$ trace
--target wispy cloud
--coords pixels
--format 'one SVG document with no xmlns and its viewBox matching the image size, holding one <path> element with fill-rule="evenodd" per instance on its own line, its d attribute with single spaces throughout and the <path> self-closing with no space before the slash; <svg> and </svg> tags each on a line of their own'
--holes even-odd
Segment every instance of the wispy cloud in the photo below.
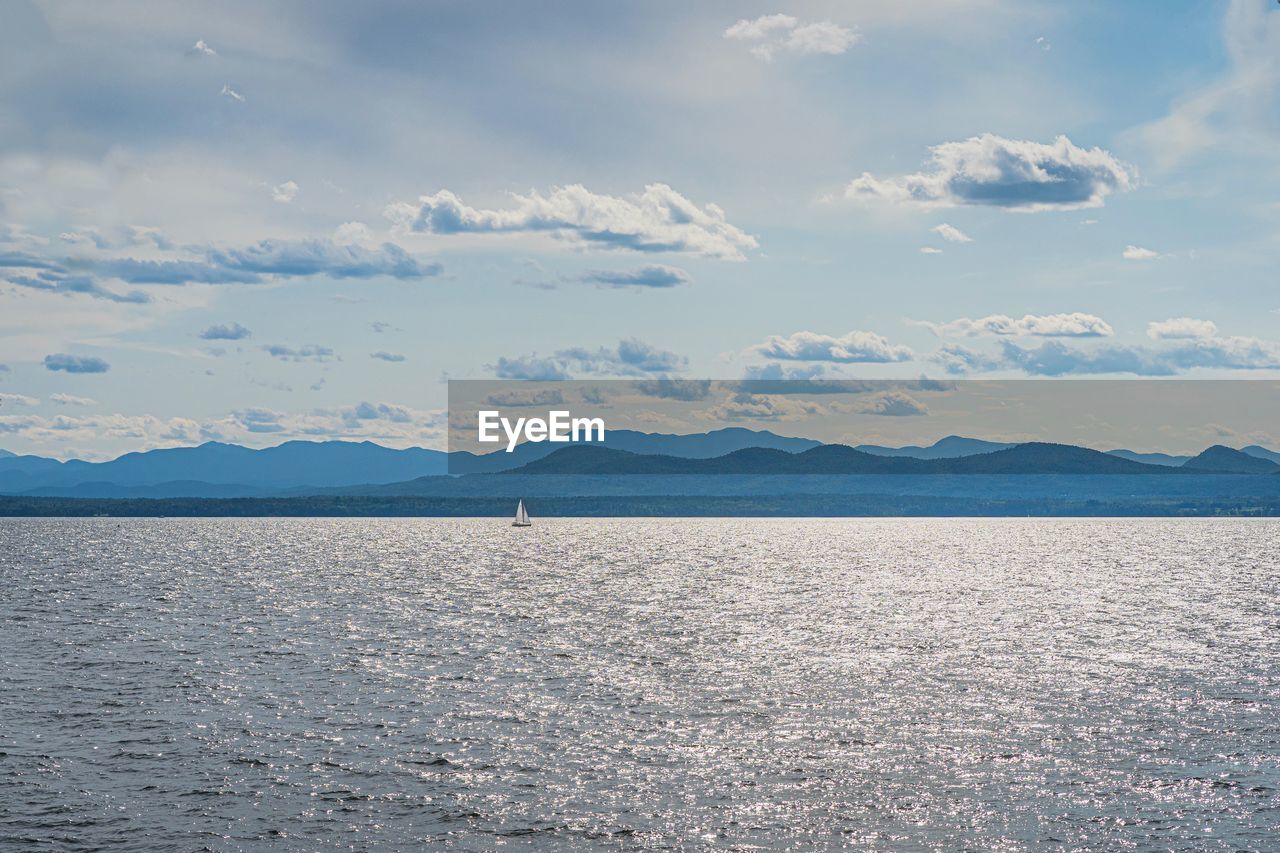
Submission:
<svg viewBox="0 0 1280 853">
<path fill-rule="evenodd" d="M 1122 254 L 1122 257 L 1127 260 L 1134 260 L 1139 261 L 1156 259 L 1160 256 L 1159 253 L 1153 250 L 1133 245 L 1127 245 Z"/>
<path fill-rule="evenodd" d="M 752 350 L 756 354 L 772 359 L 783 360 L 846 363 L 885 363 L 907 361 L 914 357 L 912 350 L 906 346 L 892 344 L 882 336 L 868 331 L 853 331 L 838 337 L 802 330 L 786 337 L 771 336 Z"/>
<path fill-rule="evenodd" d="M 271 190 L 273 200 L 279 203 L 291 203 L 296 197 L 300 188 L 296 182 L 289 180 L 277 185 L 273 186 Z"/>
<path fill-rule="evenodd" d="M 263 345 L 262 350 L 277 359 L 289 361 L 328 361 L 334 357 L 334 349 L 314 344 L 308 344 L 296 348 L 281 344 Z"/>
<path fill-rule="evenodd" d="M 596 194 L 579 185 L 556 187 L 548 194 L 513 195 L 513 206 L 502 209 L 485 209 L 466 206 L 459 197 L 447 190 L 420 197 L 417 203 L 396 202 L 385 209 L 386 216 L 402 230 L 440 234 L 501 234 L 542 233 L 579 245 L 605 249 L 683 253 L 723 259 L 742 260 L 745 251 L 757 248 L 756 239 L 728 222 L 724 211 L 713 203 L 700 207 L 665 184 L 650 184 L 640 195 L 624 197 Z"/>
<path fill-rule="evenodd" d="M 359 279 L 385 276 L 405 280 L 436 276 L 442 271 L 440 264 L 419 259 L 391 242 L 372 248 L 356 245 L 341 245 L 331 240 L 263 240 L 247 246 L 227 248 L 191 246 L 166 252 L 160 257 L 140 258 L 106 252 L 63 258 L 52 258 L 25 250 L 0 250 L 0 280 L 21 287 L 67 295 L 84 295 L 119 303 L 146 304 L 152 297 L 142 290 L 119 292 L 101 284 L 103 279 L 138 285 L 231 284 L 257 284 L 268 280 L 325 276 L 342 279 Z M 162 236 L 149 230 L 135 229 L 136 239 L 149 241 L 157 248 L 172 248 Z"/>
<path fill-rule="evenodd" d="M 723 38 L 750 44 L 750 53 L 767 62 L 782 53 L 805 55 L 819 54 L 836 55 L 842 54 L 862 39 L 855 30 L 828 21 L 804 22 L 788 14 L 770 14 L 751 19 L 741 19 L 723 32 Z"/>
<path fill-rule="evenodd" d="M 548 356 L 529 355 L 511 358 L 501 357 L 492 368 L 497 377 L 507 379 L 568 379 L 578 375 L 631 377 L 679 372 L 687 367 L 687 359 L 675 353 L 655 347 L 637 339 L 625 339 L 615 348 L 590 349 L 578 347 L 559 350 Z"/>
<path fill-rule="evenodd" d="M 1020 320 L 1004 315 L 990 315 L 976 319 L 963 318 L 943 323 L 919 322 L 938 336 L 958 335 L 969 336 L 991 335 L 996 336 L 1083 337 L 1108 337 L 1114 334 L 1113 328 L 1101 318 L 1095 315 L 1079 312 L 1045 315 L 1024 315 Z"/>
<path fill-rule="evenodd" d="M 189 54 L 199 57 L 205 57 L 212 58 L 218 55 L 215 49 L 208 44 L 205 40 L 199 38 L 189 50 Z"/>
<path fill-rule="evenodd" d="M 1016 370 L 1035 376 L 1130 374 L 1142 376 L 1173 376 L 1197 369 L 1238 370 L 1280 370 L 1280 343 L 1242 336 L 1170 338 L 1177 343 L 1163 348 L 1116 344 L 1086 347 L 1050 340 L 1036 347 L 1021 347 L 1009 340 L 1001 341 L 999 353 L 986 355 L 956 347 L 945 347 L 932 357 L 953 373 L 984 372 L 1003 369 Z"/>
<path fill-rule="evenodd" d="M 245 97 L 235 90 L 228 84 L 224 84 L 220 92 L 222 96 L 229 98 L 234 101 L 241 103 L 245 102 Z"/>
<path fill-rule="evenodd" d="M 406 361 L 406 357 L 402 354 L 394 353 L 383 351 L 377 351 L 370 354 L 370 357 L 374 359 L 392 363 L 398 363 Z"/>
<path fill-rule="evenodd" d="M 930 229 L 934 232 L 938 234 L 945 240 L 949 242 L 960 243 L 972 242 L 972 238 L 959 229 L 947 223 L 942 223 Z"/>
<path fill-rule="evenodd" d="M 1101 148 L 1082 149 L 1063 136 L 1048 144 L 984 134 L 958 142 L 949 142 L 932 148 L 931 170 L 882 180 L 866 173 L 846 186 L 845 195 L 848 199 L 932 207 L 968 205 L 987 206 L 1027 212 L 1099 207 L 1111 192 L 1130 190 L 1135 184 L 1134 169 Z"/>
<path fill-rule="evenodd" d="M 57 404 L 61 405 L 81 407 L 88 407 L 97 405 L 97 401 L 91 398 L 72 395 L 59 392 L 50 395 L 49 400 Z"/>
<path fill-rule="evenodd" d="M 1218 78 L 1178 99 L 1164 117 L 1136 128 L 1130 135 L 1148 147 L 1155 155 L 1158 167 L 1169 168 L 1194 155 L 1217 146 L 1243 145 L 1268 157 L 1271 149 L 1257 144 L 1261 139 L 1273 145 L 1276 140 L 1275 104 L 1280 95 L 1280 79 L 1275 58 L 1280 55 L 1280 16 L 1273 11 L 1275 4 L 1256 0 L 1233 0 L 1227 5 L 1223 20 L 1222 37 L 1228 69 Z"/>
</svg>

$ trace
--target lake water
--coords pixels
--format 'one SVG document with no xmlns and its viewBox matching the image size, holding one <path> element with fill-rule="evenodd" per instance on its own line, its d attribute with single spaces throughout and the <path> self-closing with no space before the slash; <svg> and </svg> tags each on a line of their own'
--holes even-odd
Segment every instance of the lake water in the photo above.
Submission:
<svg viewBox="0 0 1280 853">
<path fill-rule="evenodd" d="M 72 520 L 0 519 L 0 848 L 235 850 L 441 846 L 479 850 L 508 845 L 744 847 L 950 847 L 1269 848 L 1280 834 L 1280 522 L 1256 520 L 1064 520 L 542 519 L 523 531 L 493 519 Z"/>
</svg>

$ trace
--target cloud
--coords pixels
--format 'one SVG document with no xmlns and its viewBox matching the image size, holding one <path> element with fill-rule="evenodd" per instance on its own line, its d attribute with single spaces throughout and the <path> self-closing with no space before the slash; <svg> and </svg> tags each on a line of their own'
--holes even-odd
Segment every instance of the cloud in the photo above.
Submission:
<svg viewBox="0 0 1280 853">
<path fill-rule="evenodd" d="M 1127 260 L 1149 260 L 1159 258 L 1159 253 L 1149 249 L 1132 245 L 1127 245 L 1121 256 Z"/>
<path fill-rule="evenodd" d="M 189 54 L 199 57 L 217 57 L 217 52 L 204 40 L 199 38 L 189 50 Z"/>
<path fill-rule="evenodd" d="M 1211 321 L 1183 317 L 1148 323 L 1147 335 L 1151 338 L 1158 340 L 1171 340 L 1213 338 L 1218 334 L 1216 324 Z"/>
<path fill-rule="evenodd" d="M 1045 51 L 1050 51 L 1053 47 L 1046 37 L 1042 36 L 1038 36 L 1034 41 L 1035 44 Z"/>
<path fill-rule="evenodd" d="M 21 394 L 0 392 L 0 407 L 11 406 L 17 405 L 31 407 L 38 405 L 40 401 L 36 398 Z"/>
<path fill-rule="evenodd" d="M 514 205 L 505 209 L 479 209 L 465 205 L 458 196 L 447 190 L 420 197 L 416 204 L 401 202 L 386 207 L 385 215 L 401 230 L 442 234 L 502 234 L 541 233 L 582 246 L 643 252 L 674 252 L 741 261 L 744 251 L 757 248 L 757 240 L 726 221 L 725 212 L 713 203 L 700 208 L 665 184 L 649 184 L 639 196 L 619 197 L 596 194 L 579 185 L 558 186 L 545 196 L 533 191 L 528 195 L 513 194 Z"/>
<path fill-rule="evenodd" d="M 582 276 L 582 281 L 612 287 L 667 288 L 688 284 L 691 280 L 689 274 L 681 269 L 664 265 L 647 265 L 635 269 L 623 271 L 613 271 L 595 270 L 589 271 Z"/>
<path fill-rule="evenodd" d="M 687 367 L 687 359 L 672 352 L 659 349 L 636 339 L 627 339 L 620 342 L 616 349 L 604 348 L 593 350 L 582 348 L 571 348 L 560 350 L 547 357 L 532 355 L 511 358 L 501 357 L 492 368 L 499 379 L 568 379 L 576 375 L 615 376 L 642 376 L 677 372 Z"/>
<path fill-rule="evenodd" d="M 857 413 L 891 417 L 922 416 L 928 415 L 929 411 L 927 406 L 904 392 L 898 391 L 887 391 L 870 397 L 855 410 Z"/>
<path fill-rule="evenodd" d="M 934 255 L 942 254 L 944 250 L 933 247 L 922 247 L 918 250 L 921 254 Z"/>
<path fill-rule="evenodd" d="M 931 170 L 882 180 L 866 173 L 846 186 L 845 195 L 849 199 L 934 207 L 977 205 L 1027 212 L 1099 207 L 1110 193 L 1132 189 L 1136 180 L 1133 169 L 1101 148 L 1081 149 L 1063 135 L 1049 144 L 1003 138 L 990 133 L 957 142 L 944 143 L 931 149 Z"/>
<path fill-rule="evenodd" d="M 367 278 L 385 276 L 401 279 L 414 279 L 438 275 L 441 270 L 440 264 L 420 262 L 394 243 L 385 243 L 374 250 L 355 245 L 340 245 L 328 239 L 296 240 L 264 240 L 240 249 L 211 249 L 205 254 L 209 263 L 233 273 L 293 277 L 323 275 L 335 278 Z"/>
<path fill-rule="evenodd" d="M 119 293 L 102 286 L 89 275 L 73 270 L 61 263 L 31 253 L 10 251 L 0 253 L 0 280 L 17 287 L 49 292 L 67 296 L 85 295 L 119 303 L 142 304 L 152 301 L 148 295 L 139 291 Z"/>
<path fill-rule="evenodd" d="M 202 260 L 140 260 L 129 258 L 108 259 L 85 264 L 101 274 L 134 284 L 237 283 L 261 283 L 266 275 L 286 278 L 322 275 L 335 278 L 368 278 L 386 276 L 401 279 L 414 279 L 438 275 L 441 269 L 438 264 L 421 262 L 393 243 L 385 243 L 376 250 L 354 245 L 341 245 L 326 239 L 289 241 L 267 239 L 244 247 L 231 249 L 211 248 L 204 250 Z"/>
<path fill-rule="evenodd" d="M 778 31 L 789 31 L 795 28 L 799 22 L 795 17 L 784 14 L 763 15 L 754 19 L 741 19 L 724 31 L 723 37 L 727 39 L 757 41 L 773 35 Z"/>
<path fill-rule="evenodd" d="M 1094 315 L 1078 312 L 1047 315 L 1024 315 L 1020 320 L 1004 315 L 991 315 L 977 319 L 962 318 L 946 323 L 921 323 L 935 334 L 941 336 L 952 335 L 975 336 L 986 335 L 1003 336 L 1074 337 L 1108 337 L 1114 334 L 1113 328 L 1104 320 Z"/>
<path fill-rule="evenodd" d="M 80 419 L 74 427 L 89 435 L 99 432 L 114 419 L 127 421 L 131 430 L 146 434 L 142 442 L 148 445 L 188 444 L 205 440 L 232 441 L 260 445 L 262 437 L 270 437 L 270 442 L 292 439 L 359 438 L 395 446 L 415 445 L 444 446 L 445 413 L 438 411 L 420 411 L 395 403 L 362 401 L 353 405 L 339 408 L 322 408 L 290 413 L 259 407 L 237 409 L 220 418 L 199 422 L 184 420 L 165 422 L 150 416 L 103 416 Z"/>
<path fill-rule="evenodd" d="M 349 221 L 341 224 L 334 231 L 333 238 L 336 243 L 343 245 L 355 243 L 366 243 L 371 241 L 372 235 L 367 224 L 357 221 Z"/>
<path fill-rule="evenodd" d="M 942 223 L 932 228 L 931 231 L 938 234 L 945 240 L 949 242 L 962 243 L 972 242 L 972 238 L 954 226 L 946 223 Z"/>
<path fill-rule="evenodd" d="M 515 389 L 497 392 L 489 395 L 484 399 L 487 404 L 502 407 L 531 407 L 560 405 L 564 403 L 564 398 L 560 389 L 552 388 L 540 389 Z"/>
<path fill-rule="evenodd" d="M 719 422 L 732 422 L 746 419 L 775 421 L 796 420 L 828 414 L 830 410 L 822 404 L 802 398 L 749 393 L 738 393 L 725 402 L 709 408 L 698 415 L 704 419 Z"/>
<path fill-rule="evenodd" d="M 631 385 L 641 394 L 651 397 L 684 401 L 697 401 L 705 399 L 711 394 L 711 380 L 693 380 L 663 378 L 636 381 Z"/>
<path fill-rule="evenodd" d="M 500 357 L 493 367 L 496 377 L 503 379 L 528 380 L 563 380 L 573 378 L 570 372 L 571 366 L 566 360 L 554 356 L 548 357 L 539 357 L 535 355 L 512 357 Z"/>
<path fill-rule="evenodd" d="M 1130 134 L 1154 152 L 1159 168 L 1169 168 L 1202 151 L 1223 145 L 1238 145 L 1252 152 L 1268 152 L 1275 141 L 1278 127 L 1275 117 L 1275 106 L 1280 96 L 1280 75 L 1277 71 L 1276 57 L 1280 55 L 1280 16 L 1267 10 L 1276 4 L 1259 0 L 1231 0 L 1223 19 L 1222 39 L 1229 68 L 1218 79 L 1179 98 L 1164 117 L 1136 128 Z"/>
<path fill-rule="evenodd" d="M 840 55 L 862 39 L 857 32 L 829 21 L 803 23 L 793 16 L 782 14 L 773 14 L 751 19 L 740 20 L 722 32 L 725 39 L 751 43 L 750 52 L 759 59 L 770 61 L 779 53 Z"/>
<path fill-rule="evenodd" d="M 295 182 L 290 180 L 283 183 L 273 186 L 271 190 L 273 200 L 280 203 L 291 203 L 296 197 L 299 190 L 299 185 Z"/>
<path fill-rule="evenodd" d="M 61 353 L 47 355 L 43 361 L 45 368 L 51 371 L 61 371 L 69 373 L 105 373 L 110 369 L 110 365 L 101 358 L 88 356 L 79 356 Z"/>
<path fill-rule="evenodd" d="M 91 398 L 71 395 L 59 392 L 50 395 L 49 400 L 60 405 L 65 405 L 81 407 L 93 406 L 97 405 L 97 401 Z"/>
<path fill-rule="evenodd" d="M 237 322 L 230 323 L 232 324 L 211 325 L 200 333 L 199 337 L 206 340 L 241 340 L 251 336 L 251 331 Z"/>
<path fill-rule="evenodd" d="M 815 379 L 824 376 L 828 370 L 827 365 L 821 363 L 805 365 L 785 365 L 774 362 L 763 365 L 750 365 L 745 368 L 743 379 L 747 382 L 796 382 Z"/>
<path fill-rule="evenodd" d="M 398 363 L 406 361 L 406 356 L 400 354 L 383 351 L 378 351 L 370 354 L 370 358 L 392 363 Z"/>
<path fill-rule="evenodd" d="M 277 359 L 289 361 L 328 361 L 334 356 L 334 352 L 331 348 L 314 344 L 309 344 L 296 348 L 280 344 L 263 345 L 262 350 Z"/>
<path fill-rule="evenodd" d="M 242 103 L 245 102 L 245 97 L 235 90 L 228 84 L 224 84 L 220 92 L 222 96 L 229 98 L 236 102 Z"/>
<path fill-rule="evenodd" d="M 157 285 L 214 284 L 258 284 L 269 280 L 307 277 L 322 275 L 338 279 L 386 277 L 408 280 L 439 275 L 441 265 L 420 260 L 391 242 L 375 248 L 356 245 L 342 245 L 327 239 L 297 240 L 267 240 L 237 248 L 185 247 L 182 257 L 140 258 L 125 256 L 96 256 L 53 259 L 26 251 L 0 251 L 0 281 L 20 287 L 68 295 L 84 295 L 120 303 L 143 304 L 152 301 L 149 294 L 136 290 L 121 293 L 103 286 L 100 279 L 114 279 L 128 284 Z M 129 232 L 131 240 L 152 243 L 158 248 L 172 247 L 159 231 L 134 227 Z"/>
<path fill-rule="evenodd" d="M 1233 336 L 1191 339 L 1185 339 L 1177 345 L 1162 350 L 1138 346 L 1106 346 L 1088 350 L 1069 346 L 1057 341 L 1050 341 L 1035 349 L 1022 349 L 1009 342 L 1003 342 L 1002 359 L 1007 366 L 1019 368 L 1032 375 L 1055 376 L 1073 374 L 1129 373 L 1144 376 L 1172 376 L 1192 369 L 1265 370 L 1280 369 L 1280 344 L 1248 337 Z"/>
<path fill-rule="evenodd" d="M 787 337 L 771 336 L 762 344 L 756 346 L 753 351 L 768 358 L 783 360 L 810 361 L 845 363 L 883 363 L 909 361 L 915 356 L 909 347 L 891 344 L 882 336 L 867 331 L 852 331 L 842 337 L 835 337 L 802 330 Z"/>
<path fill-rule="evenodd" d="M 948 374 L 959 375 L 975 372 L 987 372 L 1000 369 L 1004 364 L 998 359 L 959 344 L 946 344 L 930 355 L 930 360 L 940 365 Z"/>
</svg>

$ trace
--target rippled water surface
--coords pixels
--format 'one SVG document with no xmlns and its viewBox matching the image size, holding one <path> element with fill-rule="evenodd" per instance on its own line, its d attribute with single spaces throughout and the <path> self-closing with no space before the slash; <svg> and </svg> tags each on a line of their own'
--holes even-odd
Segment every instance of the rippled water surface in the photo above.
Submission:
<svg viewBox="0 0 1280 853">
<path fill-rule="evenodd" d="M 1280 523 L 1242 520 L 542 520 L 522 531 L 492 519 L 2 520 L 0 539 L 0 848 L 292 849 L 495 845 L 749 847 L 1093 847 L 1266 849 L 1280 834 Z"/>
</svg>

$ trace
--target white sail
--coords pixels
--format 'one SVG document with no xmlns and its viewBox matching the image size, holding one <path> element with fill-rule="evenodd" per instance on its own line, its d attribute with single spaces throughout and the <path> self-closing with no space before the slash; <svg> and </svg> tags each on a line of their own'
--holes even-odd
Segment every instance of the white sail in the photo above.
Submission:
<svg viewBox="0 0 1280 853">
<path fill-rule="evenodd" d="M 513 522 L 513 526 L 531 526 L 531 522 L 522 500 L 520 500 L 516 512 L 515 518 Z"/>
</svg>

